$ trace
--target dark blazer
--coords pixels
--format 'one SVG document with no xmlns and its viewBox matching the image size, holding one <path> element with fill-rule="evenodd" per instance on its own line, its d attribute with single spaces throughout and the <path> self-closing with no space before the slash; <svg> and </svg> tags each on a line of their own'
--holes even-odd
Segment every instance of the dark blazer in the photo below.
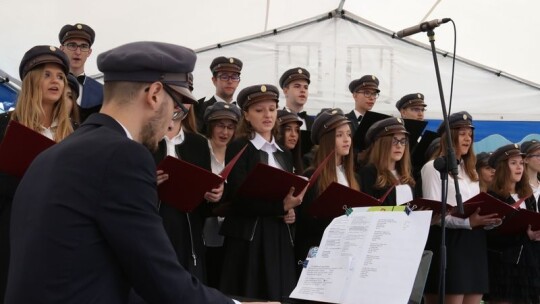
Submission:
<svg viewBox="0 0 540 304">
<path fill-rule="evenodd" d="M 354 111 L 355 110 L 351 110 L 350 112 L 345 114 L 345 117 L 350 121 L 351 121 L 352 128 L 351 129 L 351 136 L 355 137 L 354 136 L 354 135 L 359 125 L 358 120 Z"/>
<path fill-rule="evenodd" d="M 0 172 L 0 303 L 3 303 L 4 296 L 7 283 L 7 278 L 9 262 L 9 253 L 10 249 L 9 242 L 9 234 L 10 216 L 13 198 L 19 182 L 19 179 L 15 177 L 2 172 Z M 10 119 L 11 112 L 0 114 L 0 143 L 2 142 Z"/>
<path fill-rule="evenodd" d="M 500 234 L 497 228 L 487 231 L 488 251 L 491 257 L 494 257 L 501 262 L 510 263 L 516 263 L 519 259 L 523 258 L 531 261 L 536 259 L 530 256 L 535 256 L 533 246 L 536 246 L 535 242 L 531 241 L 528 237 L 526 233 L 511 235 L 504 235 Z M 510 196 L 505 198 L 490 190 L 487 193 L 508 204 L 513 204 L 517 202 Z M 533 195 L 525 200 L 526 209 L 532 211 L 536 211 L 536 203 Z"/>
<path fill-rule="evenodd" d="M 361 168 L 359 173 L 360 179 L 360 187 L 361 191 L 374 197 L 377 199 L 379 199 L 386 194 L 390 187 L 386 187 L 381 189 L 375 187 L 378 172 L 375 166 L 371 163 Z M 382 206 L 396 206 L 396 191 L 394 187 L 382 203 Z M 414 189 L 411 188 L 413 195 L 414 197 Z"/>
<path fill-rule="evenodd" d="M 103 85 L 97 81 L 90 77 L 86 76 L 84 81 L 82 94 L 81 101 L 81 108 L 85 109 L 92 108 L 97 106 L 101 106 L 103 102 Z"/>
<path fill-rule="evenodd" d="M 230 173 L 225 187 L 227 199 L 232 202 L 231 209 L 231 215 L 226 218 L 221 227 L 221 234 L 232 237 L 248 240 L 252 239 L 257 220 L 259 216 L 281 216 L 285 214 L 282 201 L 270 201 L 238 198 L 235 194 L 248 175 L 255 167 L 260 162 L 267 163 L 268 157 L 266 152 L 257 150 L 253 144 L 248 140 L 244 138 L 233 140 L 229 145 L 226 152 L 226 162 L 229 162 L 247 143 L 247 147 L 233 168 Z M 279 151 L 274 152 L 275 159 L 285 171 L 292 172 L 293 168 L 292 161 L 292 157 L 289 150 Z M 260 185 L 263 186 L 271 186 L 269 185 Z"/>
<path fill-rule="evenodd" d="M 122 126 L 111 117 L 103 114 L 94 114 L 70 136 L 39 155 L 34 161 L 23 178 L 15 195 L 10 234 L 12 242 L 10 268 L 5 303 L 126 303 L 129 290 L 133 287 L 148 303 L 233 303 L 215 290 L 204 286 L 181 267 L 165 232 L 156 207 L 156 168 L 151 154 L 144 146 L 128 138 Z"/>
<path fill-rule="evenodd" d="M 85 77 L 84 83 L 82 87 L 81 105 L 79 105 L 79 117 L 81 122 L 84 122 L 90 115 L 94 113 L 98 113 L 101 108 L 102 103 L 103 99 L 103 85 L 97 81 L 90 77 Z"/>
<path fill-rule="evenodd" d="M 204 202 L 190 213 L 184 213 L 169 205 L 165 202 L 161 202 L 159 206 L 159 213 L 163 219 L 163 224 L 179 260 L 180 264 L 192 274 L 198 278 L 201 282 L 206 283 L 205 249 L 202 229 L 203 231 L 204 218 L 209 215 L 211 209 L 215 203 L 208 203 Z M 184 141 L 180 144 L 175 146 L 176 152 L 180 159 L 205 169 L 211 172 L 210 156 L 210 152 L 207 139 L 198 134 L 184 132 Z M 158 150 L 154 154 L 156 164 L 165 158 L 167 153 L 167 148 L 165 140 L 159 142 Z M 180 197 L 184 191 L 189 191 L 189 189 L 183 189 L 180 184 L 177 191 Z"/>
</svg>

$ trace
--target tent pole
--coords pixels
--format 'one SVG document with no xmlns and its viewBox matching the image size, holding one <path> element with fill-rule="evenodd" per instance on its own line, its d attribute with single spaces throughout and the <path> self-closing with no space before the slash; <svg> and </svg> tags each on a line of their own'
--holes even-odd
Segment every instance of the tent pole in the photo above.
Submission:
<svg viewBox="0 0 540 304">
<path fill-rule="evenodd" d="M 337 10 L 338 13 L 343 11 L 343 7 L 344 7 L 345 0 L 341 0 Z"/>
</svg>

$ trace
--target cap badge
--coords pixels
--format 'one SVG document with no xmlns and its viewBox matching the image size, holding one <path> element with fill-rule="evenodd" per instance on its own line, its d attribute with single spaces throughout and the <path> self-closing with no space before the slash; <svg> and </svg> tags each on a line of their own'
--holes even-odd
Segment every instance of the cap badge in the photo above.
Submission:
<svg viewBox="0 0 540 304">
<path fill-rule="evenodd" d="M 468 118 L 466 114 L 463 114 L 463 120 L 467 120 L 467 118 Z"/>
<path fill-rule="evenodd" d="M 233 58 L 229 58 L 229 61 L 231 64 L 234 63 L 234 59 Z"/>
<path fill-rule="evenodd" d="M 263 93 L 267 91 L 267 89 L 265 85 L 262 85 L 260 89 L 262 91 L 260 92 L 264 92 Z"/>
<path fill-rule="evenodd" d="M 78 24 L 76 25 L 77 29 L 82 30 L 83 26 L 80 24 Z"/>
<path fill-rule="evenodd" d="M 418 92 L 417 97 L 420 99 L 422 99 L 422 95 L 419 93 Z"/>
<path fill-rule="evenodd" d="M 402 118 L 397 117 L 397 121 L 401 124 L 403 124 L 402 120 L 400 119 Z"/>
<path fill-rule="evenodd" d="M 335 110 L 332 110 L 331 114 L 333 115 L 339 112 L 337 111 L 339 110 L 333 109 Z"/>
<path fill-rule="evenodd" d="M 518 144 L 514 144 L 514 146 L 516 149 L 520 149 L 519 148 Z"/>
<path fill-rule="evenodd" d="M 373 80 L 374 80 L 378 79 L 373 75 L 371 76 Z"/>
<path fill-rule="evenodd" d="M 302 69 L 298 69 L 297 73 L 298 71 L 298 74 L 302 74 L 303 73 Z"/>
<path fill-rule="evenodd" d="M 227 103 L 226 105 L 225 103 L 224 108 L 229 109 L 230 107 Z"/>
<path fill-rule="evenodd" d="M 56 47 L 52 46 L 50 46 L 49 49 L 53 52 L 57 51 L 56 50 Z"/>
</svg>

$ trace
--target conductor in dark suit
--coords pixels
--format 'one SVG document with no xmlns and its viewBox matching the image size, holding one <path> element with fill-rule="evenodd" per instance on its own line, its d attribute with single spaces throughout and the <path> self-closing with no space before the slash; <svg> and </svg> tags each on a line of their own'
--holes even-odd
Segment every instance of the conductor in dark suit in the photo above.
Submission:
<svg viewBox="0 0 540 304">
<path fill-rule="evenodd" d="M 237 103 L 233 100 L 234 94 L 241 80 L 240 76 L 243 65 L 242 61 L 237 58 L 220 56 L 215 58 L 210 65 L 210 69 L 212 73 L 212 81 L 216 89 L 215 94 L 210 97 L 200 99 L 194 106 L 197 119 L 197 127 L 199 131 L 204 134 L 206 132 L 206 128 L 203 117 L 207 107 L 214 105 L 217 102 L 221 102 L 232 105 Z"/>
<path fill-rule="evenodd" d="M 157 211 L 156 168 L 151 154 L 146 147 L 154 149 L 172 123 L 173 107 L 196 101 L 188 90 L 187 74 L 193 70 L 197 55 L 191 50 L 177 45 L 155 42 L 136 42 L 117 47 L 100 55 L 98 59 L 98 68 L 104 73 L 105 97 L 101 112 L 91 116 L 71 136 L 40 154 L 31 165 L 20 183 L 14 199 L 10 236 L 12 241 L 10 267 L 5 302 L 9 304 L 54 303 L 126 303 L 131 287 L 149 303 L 234 303 L 218 291 L 204 286 L 180 266 Z"/>
</svg>

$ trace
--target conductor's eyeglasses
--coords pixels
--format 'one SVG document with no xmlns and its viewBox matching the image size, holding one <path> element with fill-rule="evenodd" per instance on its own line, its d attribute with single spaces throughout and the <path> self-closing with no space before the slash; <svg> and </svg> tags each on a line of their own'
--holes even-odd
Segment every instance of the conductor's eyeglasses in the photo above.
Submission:
<svg viewBox="0 0 540 304">
<path fill-rule="evenodd" d="M 89 52 L 90 48 L 90 45 L 85 43 L 79 44 L 78 44 L 74 42 L 70 42 L 63 45 L 70 51 L 76 51 L 78 47 L 79 48 L 81 52 Z"/>
</svg>

